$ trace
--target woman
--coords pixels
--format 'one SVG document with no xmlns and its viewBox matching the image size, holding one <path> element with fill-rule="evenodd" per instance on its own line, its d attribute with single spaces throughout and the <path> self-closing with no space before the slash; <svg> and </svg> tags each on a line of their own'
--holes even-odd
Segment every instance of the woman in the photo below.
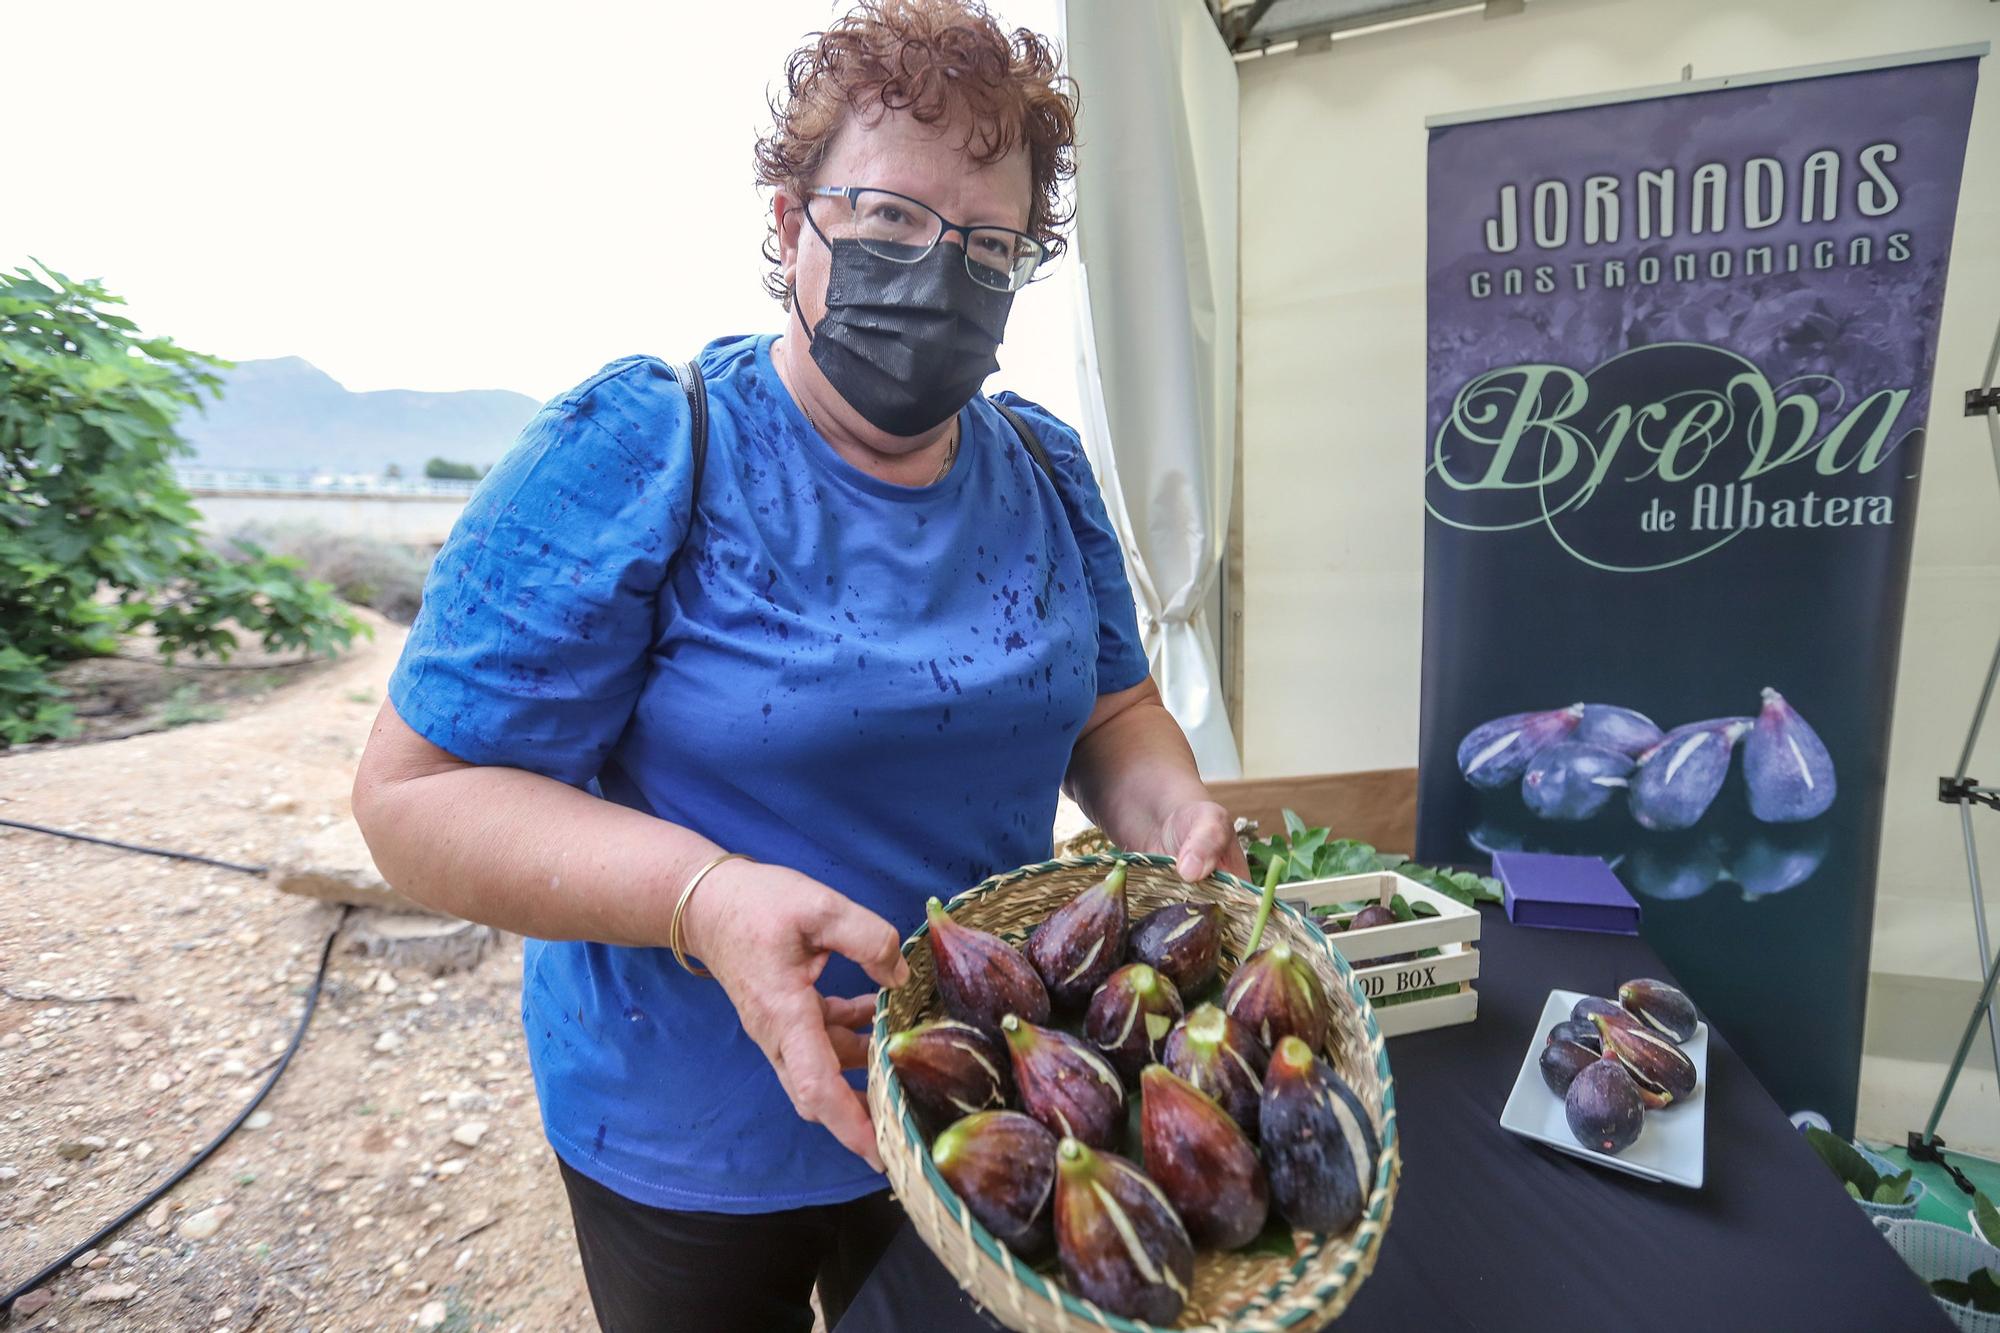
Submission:
<svg viewBox="0 0 2000 1333">
<path fill-rule="evenodd" d="M 546 406 L 475 496 L 440 556 L 355 784 L 354 811 L 387 877 L 419 902 L 528 936 L 522 1013 L 545 1127 L 568 1187 L 591 1298 L 606 1329 L 804 1330 L 815 1281 L 831 1325 L 894 1226 L 859 1077 L 873 990 L 905 979 L 898 943 L 922 921 L 924 900 L 1046 855 L 1059 784 L 1121 845 L 1170 853 L 1188 879 L 1243 865 L 1226 815 L 1199 782 L 1188 746 L 1147 677 L 1123 563 L 1074 432 L 1032 404 L 1010 397 L 1047 455 L 1038 462 L 979 391 L 1016 291 L 1061 242 L 1057 188 L 1070 171 L 1074 105 L 1046 42 L 1023 29 L 1008 37 L 974 0 L 882 0 L 862 5 L 792 56 L 773 132 L 758 145 L 759 181 L 772 189 L 769 284 L 789 311 L 783 335 L 719 339 L 699 355 L 709 410 L 706 463 L 695 495 L 687 397 L 657 360 L 620 360 Z"/>
</svg>

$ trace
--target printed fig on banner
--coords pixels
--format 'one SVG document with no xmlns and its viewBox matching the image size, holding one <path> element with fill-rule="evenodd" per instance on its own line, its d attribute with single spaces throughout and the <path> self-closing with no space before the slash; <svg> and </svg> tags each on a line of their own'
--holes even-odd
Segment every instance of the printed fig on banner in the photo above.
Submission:
<svg viewBox="0 0 2000 1333">
<path fill-rule="evenodd" d="M 1618 750 L 1573 741 L 1549 746 L 1532 760 L 1521 780 L 1521 793 L 1525 805 L 1540 818 L 1557 821 L 1581 821 L 1597 815 L 1615 794 L 1626 790 L 1634 761 Z"/>
<path fill-rule="evenodd" d="M 1636 822 L 1648 829 L 1670 831 L 1690 828 L 1706 813 L 1726 778 L 1735 745 L 1753 727 L 1750 718 L 1722 718 L 1687 724 L 1672 730 L 1659 743 L 1641 756 L 1630 780 L 1629 807 Z"/>
<path fill-rule="evenodd" d="M 1462 774 L 1473 786 L 1488 789 L 1503 787 L 1519 780 L 1536 754 L 1551 745 L 1568 738 L 1575 731 L 1586 709 L 1580 702 L 1563 709 L 1509 715 L 1477 726 L 1458 744 L 1457 761 Z"/>
<path fill-rule="evenodd" d="M 1836 795 L 1835 771 L 1829 752 L 1814 729 L 1800 716 L 1777 690 L 1766 687 L 1762 692 L 1763 707 L 1744 745 L 1744 770 L 1751 812 L 1757 819 L 1771 823 L 1796 822 L 1816 818 L 1830 807 Z"/>
<path fill-rule="evenodd" d="M 1574 742 L 1608 749 L 1635 758 L 1663 739 L 1663 732 L 1650 718 L 1634 710 L 1606 704 L 1584 704 L 1582 716 L 1571 738 Z"/>
</svg>

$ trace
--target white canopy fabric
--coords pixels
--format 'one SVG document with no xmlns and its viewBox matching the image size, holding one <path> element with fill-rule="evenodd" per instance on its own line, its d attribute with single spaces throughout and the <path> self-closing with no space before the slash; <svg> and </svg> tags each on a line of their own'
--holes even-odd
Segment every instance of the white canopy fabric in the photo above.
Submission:
<svg viewBox="0 0 2000 1333">
<path fill-rule="evenodd" d="M 1168 707 L 1186 731 L 1205 777 L 1240 777 L 1241 757 L 1228 721 L 1210 611 L 1226 538 L 1235 445 L 1237 325 L 1237 83 L 1234 62 L 1201 0 L 1092 0 L 1063 6 L 1068 63 L 1081 95 L 1075 250 L 1081 432 L 1128 562 L 1148 657 Z"/>
</svg>

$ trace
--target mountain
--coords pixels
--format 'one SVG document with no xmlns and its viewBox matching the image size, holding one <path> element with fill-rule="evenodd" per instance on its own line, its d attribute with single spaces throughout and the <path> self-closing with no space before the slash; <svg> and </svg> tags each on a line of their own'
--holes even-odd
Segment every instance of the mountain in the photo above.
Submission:
<svg viewBox="0 0 2000 1333">
<path fill-rule="evenodd" d="M 197 451 L 190 462 L 213 467 L 380 473 L 391 463 L 399 465 L 405 476 L 418 478 L 430 457 L 487 465 L 502 455 L 541 405 L 534 398 L 507 390 L 436 392 L 397 390 L 353 392 L 301 357 L 243 361 L 224 373 L 226 389 L 220 402 L 204 399 L 206 412 L 184 412 L 178 429 Z"/>
</svg>

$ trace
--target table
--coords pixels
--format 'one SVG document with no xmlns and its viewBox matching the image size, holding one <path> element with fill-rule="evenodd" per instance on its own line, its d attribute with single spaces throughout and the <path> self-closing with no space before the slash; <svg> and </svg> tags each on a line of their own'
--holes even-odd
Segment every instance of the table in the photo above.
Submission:
<svg viewBox="0 0 2000 1333">
<path fill-rule="evenodd" d="M 1480 1011 L 1473 1024 L 1394 1038 L 1389 1044 L 1406 1164 L 1380 1261 L 1336 1326 L 1340 1333 L 1464 1330 L 1704 1330 L 1853 1330 L 1857 1333 L 1948 1333 L 1952 1326 L 1924 1288 L 1817 1158 L 1718 1031 L 1709 1036 L 1706 1185 L 1696 1192 L 1602 1169 L 1502 1131 L 1497 1121 L 1551 988 L 1610 994 L 1626 978 L 1669 976 L 1653 951 L 1638 938 L 1516 928 L 1490 906 L 1483 909 Z M 906 1224 L 833 1333 L 990 1333 L 991 1329 Z"/>
</svg>

